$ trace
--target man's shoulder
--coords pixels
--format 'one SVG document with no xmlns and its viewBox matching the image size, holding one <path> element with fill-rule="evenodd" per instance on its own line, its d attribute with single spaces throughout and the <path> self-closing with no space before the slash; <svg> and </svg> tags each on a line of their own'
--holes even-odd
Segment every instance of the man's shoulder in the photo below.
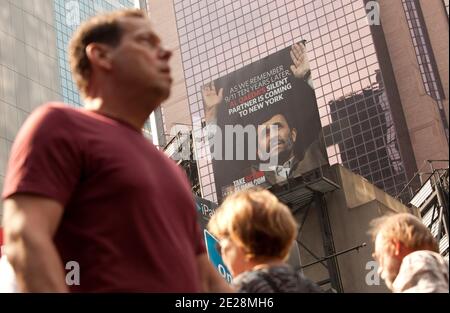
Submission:
<svg viewBox="0 0 450 313">
<path fill-rule="evenodd" d="M 400 271 L 406 275 L 412 275 L 416 273 L 420 273 L 425 271 L 438 272 L 444 272 L 448 274 L 448 261 L 442 257 L 439 253 L 427 250 L 419 250 L 411 253 L 404 257 L 402 261 Z"/>
<path fill-rule="evenodd" d="M 34 110 L 31 115 L 31 118 L 34 118 L 36 120 L 45 120 L 45 122 L 64 122 L 71 118 L 72 116 L 80 114 L 80 110 L 73 108 L 68 105 L 61 102 L 49 102 L 41 105 Z"/>
<path fill-rule="evenodd" d="M 438 253 L 428 250 L 417 250 L 407 255 L 404 259 L 412 263 L 416 262 L 420 260 L 439 260 L 443 259 L 441 255 Z"/>
<path fill-rule="evenodd" d="M 411 253 L 406 256 L 405 257 L 402 262 L 402 266 L 414 267 L 418 267 L 420 268 L 424 267 L 435 268 L 444 267 L 448 267 L 448 261 L 442 257 L 439 253 L 427 250 L 419 250 Z"/>
<path fill-rule="evenodd" d="M 69 114 L 75 114 L 80 112 L 80 110 L 67 104 L 63 102 L 46 102 L 36 108 L 35 111 L 48 112 L 53 112 Z"/>
<path fill-rule="evenodd" d="M 435 252 L 426 250 L 419 250 L 411 253 L 404 257 L 401 264 L 400 270 L 393 284 L 394 292 L 448 292 L 448 262 L 439 254 Z"/>
<path fill-rule="evenodd" d="M 45 143 L 52 140 L 64 138 L 71 140 L 78 133 L 73 131 L 75 127 L 78 123 L 75 121 L 79 120 L 81 110 L 69 107 L 68 105 L 58 102 L 50 102 L 41 105 L 35 109 L 33 111 L 27 118 L 25 122 L 22 126 L 16 137 L 16 141 L 21 142 L 27 142 L 31 140 L 36 143 L 37 142 Z"/>
<path fill-rule="evenodd" d="M 296 156 L 293 163 L 291 176 L 298 176 L 305 173 L 313 170 L 327 164 L 327 160 L 324 154 L 323 149 L 319 140 L 315 140 L 310 144 L 306 150 L 302 159 L 300 159 Z"/>
</svg>

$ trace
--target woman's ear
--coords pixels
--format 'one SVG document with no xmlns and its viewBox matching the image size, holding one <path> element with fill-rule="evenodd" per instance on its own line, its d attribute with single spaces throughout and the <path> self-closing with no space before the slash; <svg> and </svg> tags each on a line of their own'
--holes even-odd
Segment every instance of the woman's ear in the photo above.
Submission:
<svg viewBox="0 0 450 313">
<path fill-rule="evenodd" d="M 251 263 L 255 261 L 255 256 L 253 254 L 249 253 L 241 246 L 239 246 L 240 252 L 240 254 L 244 256 L 244 259 L 246 263 Z"/>
</svg>

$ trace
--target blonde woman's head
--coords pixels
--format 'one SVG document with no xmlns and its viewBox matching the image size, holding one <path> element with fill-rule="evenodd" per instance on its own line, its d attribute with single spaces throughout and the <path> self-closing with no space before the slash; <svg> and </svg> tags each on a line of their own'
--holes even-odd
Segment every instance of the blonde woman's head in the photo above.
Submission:
<svg viewBox="0 0 450 313">
<path fill-rule="evenodd" d="M 253 263 L 264 262 L 272 260 L 285 260 L 288 256 L 291 246 L 297 235 L 297 224 L 293 216 L 287 206 L 282 203 L 272 194 L 269 191 L 260 189 L 251 189 L 235 193 L 228 197 L 218 209 L 208 224 L 208 228 L 212 234 L 216 236 L 221 242 L 223 252 L 234 257 L 243 259 L 236 262 L 244 261 L 242 262 L 252 261 Z M 226 264 L 227 255 L 223 255 Z M 237 252 L 230 248 L 240 249 Z M 227 246 L 231 249 L 226 250 Z"/>
</svg>

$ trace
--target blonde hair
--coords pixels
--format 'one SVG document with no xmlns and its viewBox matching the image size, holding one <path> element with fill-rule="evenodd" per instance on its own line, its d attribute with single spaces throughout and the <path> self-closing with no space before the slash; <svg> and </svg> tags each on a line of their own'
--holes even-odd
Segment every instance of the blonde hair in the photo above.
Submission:
<svg viewBox="0 0 450 313">
<path fill-rule="evenodd" d="M 284 259 L 288 256 L 291 246 L 297 235 L 297 224 L 293 216 L 287 206 L 283 204 L 272 194 L 269 191 L 261 189 L 251 189 L 235 193 L 228 197 L 218 209 L 209 222 L 208 228 L 213 235 L 220 239 L 228 237 L 233 241 L 243 247 L 247 257 L 250 259 L 259 260 L 278 258 Z"/>
<path fill-rule="evenodd" d="M 146 12 L 138 9 L 124 9 L 102 14 L 93 17 L 83 23 L 77 30 L 73 36 L 69 44 L 69 58 L 73 77 L 82 95 L 86 97 L 92 68 L 86 52 L 86 47 L 91 43 L 103 43 L 114 47 L 119 44 L 123 34 L 123 30 L 120 24 L 119 20 L 124 17 L 147 18 Z"/>
<path fill-rule="evenodd" d="M 438 244 L 428 228 L 424 225 L 420 219 L 413 215 L 408 213 L 399 213 L 397 214 L 387 215 L 376 219 L 371 222 L 371 227 L 370 232 L 374 241 L 379 232 L 385 240 L 396 239 L 402 243 L 407 248 L 413 251 L 422 250 L 429 250 L 439 252 Z"/>
</svg>

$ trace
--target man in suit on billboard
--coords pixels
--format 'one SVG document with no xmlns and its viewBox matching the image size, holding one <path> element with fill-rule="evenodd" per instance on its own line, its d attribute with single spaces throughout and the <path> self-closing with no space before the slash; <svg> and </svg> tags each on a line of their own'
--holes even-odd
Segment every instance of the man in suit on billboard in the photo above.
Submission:
<svg viewBox="0 0 450 313">
<path fill-rule="evenodd" d="M 279 183 L 289 178 L 301 176 L 303 174 L 319 167 L 327 163 L 324 153 L 320 136 L 307 146 L 307 142 L 300 142 L 305 137 L 300 133 L 308 131 L 307 127 L 301 130 L 292 115 L 280 112 L 281 113 L 275 113 L 270 117 L 262 122 L 258 129 L 258 145 L 259 155 L 265 153 L 269 155 L 269 160 L 277 160 L 277 164 L 264 167 L 259 166 L 259 170 L 266 170 L 266 180 L 271 184 Z"/>
<path fill-rule="evenodd" d="M 321 128 L 306 49 L 304 40 L 292 45 L 288 51 L 281 50 L 271 58 L 263 59 L 248 68 L 244 68 L 206 85 L 202 89 L 205 112 L 206 132 L 211 143 L 216 144 L 215 135 L 217 129 L 224 131 L 224 125 L 255 126 L 257 135 L 256 141 L 248 142 L 247 145 L 256 145 L 258 152 L 257 160 L 248 158 L 243 161 L 235 160 L 219 161 L 223 165 L 215 169 L 217 189 L 225 193 L 232 192 L 236 186 L 232 182 L 243 177 L 251 177 L 253 173 L 264 171 L 267 182 L 271 185 L 284 181 L 288 178 L 296 177 L 327 163 L 322 143 Z M 237 86 L 239 82 L 244 82 L 237 88 L 243 88 L 251 79 L 244 80 L 248 77 L 258 77 L 256 81 L 275 68 L 283 68 L 287 70 L 283 70 L 280 75 L 270 74 L 264 85 L 267 89 L 264 94 L 264 99 L 273 101 L 259 101 L 265 105 L 247 115 L 232 115 L 228 112 L 230 100 L 225 101 L 228 94 L 228 100 L 237 94 L 229 91 Z M 278 135 L 269 131 L 275 127 L 278 129 Z M 228 166 L 224 166 L 225 162 L 233 162 Z M 281 84 L 281 77 L 285 79 Z M 275 145 L 272 150 L 271 143 Z"/>
</svg>

